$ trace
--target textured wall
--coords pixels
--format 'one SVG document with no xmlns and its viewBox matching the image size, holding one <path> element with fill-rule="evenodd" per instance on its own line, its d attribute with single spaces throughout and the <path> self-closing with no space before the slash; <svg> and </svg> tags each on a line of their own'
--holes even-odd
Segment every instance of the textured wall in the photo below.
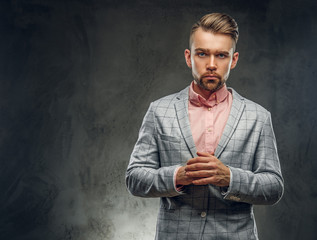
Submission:
<svg viewBox="0 0 317 240">
<path fill-rule="evenodd" d="M 316 70 L 317 40 L 316 15 L 317 5 L 315 0 L 290 1 L 222 1 L 218 0 L 202 1 L 177 0 L 143 1 L 88 0 L 66 1 L 30 0 L 0 1 L 0 188 L 0 239 L 21 240 L 89 239 L 94 240 L 147 240 L 153 238 L 158 204 L 158 199 L 143 199 L 130 196 L 125 189 L 124 174 L 144 114 L 150 102 L 160 97 L 177 91 L 188 85 L 191 80 L 191 75 L 184 62 L 183 52 L 187 45 L 187 36 L 192 23 L 204 14 L 210 12 L 227 12 L 238 21 L 240 28 L 240 38 L 238 46 L 240 57 L 238 66 L 231 74 L 228 84 L 245 96 L 259 103 L 271 111 L 285 180 L 285 195 L 279 204 L 271 207 L 256 206 L 256 214 L 261 240 L 298 239 L 314 239 L 317 234 L 317 145 Z"/>
</svg>

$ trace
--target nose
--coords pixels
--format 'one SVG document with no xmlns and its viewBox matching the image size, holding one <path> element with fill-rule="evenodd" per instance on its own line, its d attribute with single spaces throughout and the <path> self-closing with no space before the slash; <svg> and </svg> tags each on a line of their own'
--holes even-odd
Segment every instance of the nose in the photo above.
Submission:
<svg viewBox="0 0 317 240">
<path fill-rule="evenodd" d="M 212 54 L 208 59 L 206 67 L 208 71 L 209 70 L 211 71 L 216 69 L 217 67 L 216 63 L 215 58 Z"/>
</svg>

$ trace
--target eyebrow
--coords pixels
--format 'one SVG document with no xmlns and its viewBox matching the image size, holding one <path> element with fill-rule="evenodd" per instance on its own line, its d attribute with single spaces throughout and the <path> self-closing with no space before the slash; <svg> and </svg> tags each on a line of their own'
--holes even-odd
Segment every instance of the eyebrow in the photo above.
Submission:
<svg viewBox="0 0 317 240">
<path fill-rule="evenodd" d="M 197 48 L 193 51 L 197 52 L 201 51 L 204 52 L 208 52 L 209 53 L 210 52 L 209 49 L 201 48 Z M 216 51 L 216 54 L 220 54 L 229 55 L 230 54 L 229 51 Z"/>
<path fill-rule="evenodd" d="M 207 49 L 201 48 L 197 48 L 196 47 L 195 52 L 201 51 L 205 52 L 209 52 L 209 50 Z"/>
</svg>

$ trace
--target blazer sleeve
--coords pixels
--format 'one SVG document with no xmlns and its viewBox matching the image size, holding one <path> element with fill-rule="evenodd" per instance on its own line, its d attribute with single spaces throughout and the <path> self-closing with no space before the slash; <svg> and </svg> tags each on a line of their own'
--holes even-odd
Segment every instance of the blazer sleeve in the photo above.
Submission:
<svg viewBox="0 0 317 240">
<path fill-rule="evenodd" d="M 231 173 L 231 180 L 230 185 L 225 195 L 225 199 L 253 204 L 266 205 L 276 204 L 282 197 L 284 189 L 284 185 L 277 151 L 276 140 L 274 135 L 270 113 L 268 113 L 268 116 L 265 121 L 262 128 L 259 139 L 254 158 L 253 170 L 249 171 L 238 168 L 230 167 Z"/>
<path fill-rule="evenodd" d="M 160 167 L 160 159 L 157 142 L 157 130 L 155 122 L 154 108 L 152 102 L 143 120 L 143 122 L 139 132 L 139 136 L 131 155 L 129 164 L 126 173 L 126 185 L 129 192 L 133 195 L 141 197 L 173 197 L 182 194 L 182 193 L 176 190 L 174 184 L 174 172 L 179 166 L 179 165 L 164 167 Z"/>
</svg>

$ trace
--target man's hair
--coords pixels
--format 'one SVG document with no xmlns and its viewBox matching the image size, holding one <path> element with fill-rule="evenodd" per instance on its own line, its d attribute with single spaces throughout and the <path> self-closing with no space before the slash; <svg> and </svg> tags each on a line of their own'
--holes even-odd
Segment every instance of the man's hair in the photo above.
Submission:
<svg viewBox="0 0 317 240">
<path fill-rule="evenodd" d="M 193 39 L 193 34 L 200 28 L 205 31 L 213 33 L 217 33 L 226 34 L 230 36 L 234 41 L 234 51 L 238 40 L 238 36 L 239 34 L 238 30 L 238 26 L 236 22 L 232 17 L 227 14 L 223 13 L 212 13 L 204 16 L 197 22 L 193 25 L 190 33 L 189 44 L 189 48 L 191 48 L 191 46 Z"/>
</svg>

